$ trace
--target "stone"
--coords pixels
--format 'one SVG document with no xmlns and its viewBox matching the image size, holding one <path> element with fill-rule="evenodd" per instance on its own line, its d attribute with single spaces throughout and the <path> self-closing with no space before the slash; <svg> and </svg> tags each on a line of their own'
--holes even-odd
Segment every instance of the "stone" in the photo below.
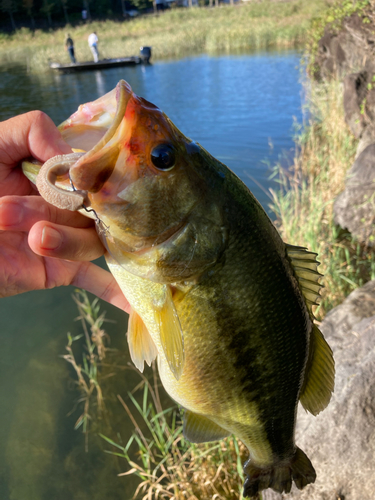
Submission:
<svg viewBox="0 0 375 500">
<path fill-rule="evenodd" d="M 374 25 L 372 20 L 368 23 L 364 23 L 362 17 L 355 14 L 345 18 L 339 31 L 335 30 L 329 23 L 325 28 L 324 33 L 318 44 L 318 52 L 315 58 L 315 67 L 314 76 L 318 79 L 324 78 L 329 78 L 333 76 L 342 77 L 350 73 L 357 72 L 363 68 L 370 72 L 374 72 L 375 68 L 375 59 L 374 61 L 375 48 Z"/>
<path fill-rule="evenodd" d="M 345 120 L 354 136 L 359 140 L 356 153 L 356 158 L 371 144 L 375 143 L 375 75 L 366 71 L 356 73 L 352 73 L 346 76 L 343 81 L 343 103 Z"/>
<path fill-rule="evenodd" d="M 357 145 L 355 160 L 359 159 L 358 158 L 365 149 L 372 144 L 375 144 L 375 123 L 373 123 L 366 126 L 363 131 Z"/>
<path fill-rule="evenodd" d="M 347 230 L 361 242 L 372 245 L 375 240 L 375 228 L 374 224 L 375 220 L 375 142 L 366 147 L 357 158 L 351 168 L 348 172 L 344 191 L 336 198 L 333 209 L 334 213 L 334 222 Z"/>
<path fill-rule="evenodd" d="M 361 113 L 361 105 L 366 97 L 367 91 L 366 85 L 368 76 L 366 71 L 360 73 L 353 73 L 348 75 L 344 78 L 343 85 L 344 89 L 343 96 L 343 104 L 345 116 L 345 120 L 354 136 L 360 138 L 367 124 L 365 120 L 364 113 Z"/>
<path fill-rule="evenodd" d="M 317 472 L 317 481 L 300 492 L 294 485 L 290 494 L 279 494 L 269 489 L 263 492 L 263 500 L 373 500 L 375 496 L 375 319 L 375 279 L 360 289 L 354 290 L 342 304 L 331 311 L 324 320 L 320 327 L 333 350 L 336 364 L 336 378 L 335 389 L 330 405 L 316 418 L 299 408 L 296 435 L 296 443 L 310 458 Z"/>
</svg>

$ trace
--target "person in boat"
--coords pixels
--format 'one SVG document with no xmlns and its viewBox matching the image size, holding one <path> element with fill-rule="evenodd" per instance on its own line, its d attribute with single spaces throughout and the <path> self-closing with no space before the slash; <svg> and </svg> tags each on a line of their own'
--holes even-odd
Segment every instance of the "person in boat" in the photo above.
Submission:
<svg viewBox="0 0 375 500">
<path fill-rule="evenodd" d="M 72 63 L 76 63 L 74 48 L 74 43 L 68 32 L 65 39 L 65 47 L 68 52 Z"/>
<path fill-rule="evenodd" d="M 88 38 L 88 43 L 91 51 L 93 55 L 94 61 L 94 62 L 98 62 L 99 60 L 99 54 L 97 46 L 98 42 L 98 38 L 96 32 L 94 32 L 90 34 Z"/>
<path fill-rule="evenodd" d="M 32 157 L 44 162 L 55 155 L 72 153 L 71 147 L 62 138 L 60 133 L 50 118 L 42 111 L 31 111 L 0 123 L 0 298 L 19 294 L 30 291 L 70 285 L 84 289 L 128 312 L 130 307 L 113 277 L 109 272 L 90 262 L 104 254 L 104 248 L 96 232 L 94 221 L 78 213 L 59 209 L 47 203 L 38 193 L 34 186 L 23 174 L 20 163 L 24 159 Z"/>
</svg>

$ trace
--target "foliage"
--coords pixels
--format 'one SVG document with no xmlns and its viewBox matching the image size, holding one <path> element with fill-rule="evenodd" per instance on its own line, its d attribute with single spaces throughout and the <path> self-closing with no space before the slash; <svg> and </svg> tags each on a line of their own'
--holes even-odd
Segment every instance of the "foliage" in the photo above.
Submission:
<svg viewBox="0 0 375 500">
<path fill-rule="evenodd" d="M 82 7 L 89 11 L 90 16 L 95 19 L 116 18 L 123 21 L 123 10 L 129 11 L 135 8 L 143 12 L 153 12 L 152 4 L 152 0 L 64 0 L 64 7 L 59 0 L 54 2 L 51 8 L 51 14 L 60 27 L 64 20 L 64 12 L 62 6 L 71 14 L 68 19 L 73 19 L 75 25 L 82 20 L 81 15 Z M 287 2 L 276 2 L 272 0 L 263 0 L 260 2 L 247 2 L 250 8 L 260 13 L 260 17 L 263 17 L 263 11 L 268 18 L 273 10 L 275 11 L 275 17 L 281 14 L 282 17 L 289 15 L 303 11 L 308 12 L 315 12 L 315 14 L 331 0 L 317 0 L 313 2 L 309 0 L 290 0 Z M 19 21 L 23 23 L 27 20 L 26 12 L 23 6 L 23 0 L 11 0 L 13 4 L 17 7 Z M 43 0 L 34 0 L 33 10 L 37 18 L 43 17 Z M 199 0 L 199 5 L 202 7 L 210 5 L 210 0 Z M 172 10 L 176 10 L 175 8 L 181 1 L 175 0 Z M 237 10 L 242 5 L 235 5 Z M 5 29 L 4 19 L 1 22 Z M 195 8 L 185 10 L 201 10 Z M 215 5 L 220 5 L 215 0 Z M 10 0 L 2 0 L 8 3 Z"/>
<path fill-rule="evenodd" d="M 338 33 L 342 27 L 344 20 L 354 14 L 356 14 L 362 18 L 362 22 L 366 24 L 369 22 L 369 15 L 373 8 L 373 0 L 337 0 L 330 8 L 322 12 L 321 15 L 312 20 L 311 26 L 308 33 L 306 48 L 309 55 L 309 70 L 311 74 L 316 74 L 317 70 L 315 63 L 315 61 L 319 48 L 319 41 L 322 37 L 326 29 L 333 33 Z"/>
<path fill-rule="evenodd" d="M 137 9 L 141 11 L 146 11 L 144 10 L 149 9 L 153 8 L 153 4 L 152 0 L 132 0 L 132 5 Z"/>
<path fill-rule="evenodd" d="M 298 150 L 292 167 L 288 172 L 279 166 L 274 170 L 281 189 L 272 192 L 272 208 L 277 216 L 277 224 L 284 240 L 289 243 L 304 246 L 318 253 L 322 264 L 319 269 L 325 276 L 320 309 L 315 314 L 322 319 L 327 311 L 340 303 L 354 289 L 375 277 L 375 255 L 364 246 L 357 242 L 347 233 L 335 226 L 333 219 L 333 203 L 337 195 L 343 190 L 347 170 L 353 164 L 356 147 L 356 142 L 345 123 L 340 82 L 335 80 L 324 83 L 313 83 L 308 91 L 310 119 L 299 132 L 296 139 Z"/>
</svg>

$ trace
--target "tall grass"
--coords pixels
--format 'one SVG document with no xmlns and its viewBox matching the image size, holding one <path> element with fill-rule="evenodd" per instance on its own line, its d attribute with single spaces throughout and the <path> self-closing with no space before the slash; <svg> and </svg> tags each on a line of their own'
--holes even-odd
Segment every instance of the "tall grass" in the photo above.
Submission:
<svg viewBox="0 0 375 500">
<path fill-rule="evenodd" d="M 297 245 L 305 246 L 318 253 L 321 264 L 319 271 L 325 275 L 323 283 L 325 287 L 322 293 L 322 304 L 316 313 L 321 319 L 328 310 L 337 305 L 354 289 L 375 277 L 375 257 L 365 246 L 357 242 L 347 233 L 336 226 L 333 221 L 333 204 L 336 197 L 344 188 L 346 173 L 353 163 L 357 144 L 345 123 L 342 99 L 342 85 L 338 80 L 321 83 L 312 83 L 307 91 L 310 115 L 308 121 L 299 132 L 296 138 L 297 152 L 291 169 L 287 171 L 276 166 L 275 173 L 281 188 L 273 193 L 272 209 L 278 217 L 276 223 L 285 241 Z"/>
<path fill-rule="evenodd" d="M 18 31 L 13 36 L 0 36 L 0 60 L 27 59 L 29 69 L 34 72 L 45 71 L 48 67 L 48 60 L 64 63 L 70 62 L 64 47 L 65 34 L 68 30 L 74 40 L 77 61 L 92 60 L 87 42 L 88 33 L 95 30 L 100 38 L 99 49 L 101 58 L 119 57 L 138 53 L 141 45 L 152 45 L 154 59 L 173 57 L 179 57 L 185 54 L 206 52 L 210 53 L 240 50 L 295 47 L 304 44 L 307 29 L 312 19 L 327 8 L 332 0 L 291 0 L 287 2 L 277 2 L 270 0 L 264 0 L 233 6 L 224 5 L 216 8 L 173 9 L 162 14 L 142 16 L 134 20 L 121 22 L 105 21 L 47 32 L 38 30 L 34 33 L 24 28 Z"/>
</svg>

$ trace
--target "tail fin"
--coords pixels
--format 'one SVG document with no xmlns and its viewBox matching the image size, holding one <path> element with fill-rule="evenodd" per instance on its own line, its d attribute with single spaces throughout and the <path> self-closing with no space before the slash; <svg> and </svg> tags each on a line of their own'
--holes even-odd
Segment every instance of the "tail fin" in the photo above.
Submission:
<svg viewBox="0 0 375 500">
<path fill-rule="evenodd" d="M 294 481 L 298 489 L 302 489 L 308 484 L 315 482 L 316 477 L 316 473 L 309 459 L 301 449 L 297 448 L 295 453 L 289 462 L 283 462 L 278 465 L 275 465 L 268 468 L 261 468 L 251 463 L 251 459 L 244 465 L 244 471 L 247 475 L 244 485 L 244 497 L 254 497 L 261 491 L 265 489 L 270 488 L 280 493 L 289 493 L 292 485 L 292 481 Z"/>
</svg>

